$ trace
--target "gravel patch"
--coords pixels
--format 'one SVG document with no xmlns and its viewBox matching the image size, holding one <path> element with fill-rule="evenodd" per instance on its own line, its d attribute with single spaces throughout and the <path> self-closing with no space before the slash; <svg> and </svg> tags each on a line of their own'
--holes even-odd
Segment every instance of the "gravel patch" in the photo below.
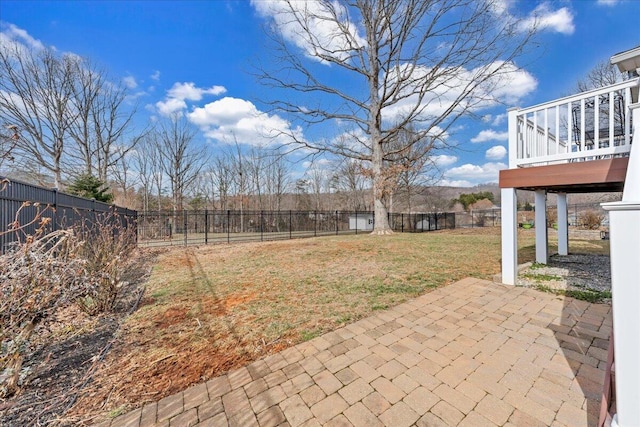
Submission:
<svg viewBox="0 0 640 427">
<path fill-rule="evenodd" d="M 610 259 L 609 255 L 579 254 L 571 254 L 567 256 L 551 255 L 548 265 L 534 264 L 527 266 L 520 271 L 518 279 L 518 285 L 528 287 L 537 287 L 542 286 L 559 290 L 589 290 L 602 292 L 611 290 L 611 280 Z"/>
</svg>

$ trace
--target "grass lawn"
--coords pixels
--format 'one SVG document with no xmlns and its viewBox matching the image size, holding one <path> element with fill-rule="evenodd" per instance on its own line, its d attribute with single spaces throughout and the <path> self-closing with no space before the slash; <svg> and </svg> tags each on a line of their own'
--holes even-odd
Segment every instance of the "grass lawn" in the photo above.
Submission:
<svg viewBox="0 0 640 427">
<path fill-rule="evenodd" d="M 141 307 L 125 321 L 117 341 L 92 384 L 76 406 L 76 413 L 109 412 L 112 417 L 146 401 L 154 401 L 271 353 L 316 336 L 436 288 L 469 276 L 490 279 L 500 271 L 500 228 L 484 228 L 386 236 L 354 235 L 285 241 L 166 249 L 161 253 L 151 275 Z M 534 230 L 520 230 L 520 262 L 532 261 L 534 255 Z M 570 242 L 573 249 L 608 253 L 608 242 Z"/>
</svg>

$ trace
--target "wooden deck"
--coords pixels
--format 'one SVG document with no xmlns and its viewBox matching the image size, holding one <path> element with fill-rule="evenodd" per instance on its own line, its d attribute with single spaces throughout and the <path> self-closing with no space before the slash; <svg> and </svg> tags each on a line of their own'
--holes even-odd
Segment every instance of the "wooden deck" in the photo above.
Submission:
<svg viewBox="0 0 640 427">
<path fill-rule="evenodd" d="M 509 169 L 500 171 L 499 178 L 499 188 L 514 188 L 528 190 L 537 190 L 544 189 L 550 192 L 575 193 L 592 192 L 618 192 L 622 191 L 626 175 L 629 157 L 617 158 L 540 166 Z"/>
</svg>

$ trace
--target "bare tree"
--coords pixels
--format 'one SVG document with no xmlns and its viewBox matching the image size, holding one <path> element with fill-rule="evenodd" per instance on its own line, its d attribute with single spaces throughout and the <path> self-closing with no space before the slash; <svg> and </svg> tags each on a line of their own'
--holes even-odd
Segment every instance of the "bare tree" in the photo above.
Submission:
<svg viewBox="0 0 640 427">
<path fill-rule="evenodd" d="M 135 167 L 139 159 L 137 157 L 135 152 L 127 150 L 126 154 L 121 156 L 117 162 L 110 168 L 112 180 L 119 188 L 122 192 L 122 202 L 116 200 L 116 204 L 136 209 L 136 203 L 133 197 L 135 194 L 135 187 L 138 185 L 142 185 L 144 179 L 140 175 L 135 173 Z M 142 187 L 146 192 L 146 186 Z"/>
<path fill-rule="evenodd" d="M 389 159 L 385 159 L 397 172 L 395 185 L 392 193 L 402 197 L 403 208 L 410 213 L 413 207 L 412 198 L 414 195 L 414 189 L 421 184 L 428 184 L 429 178 L 437 172 L 437 168 L 429 155 L 425 155 L 425 153 L 431 153 L 437 149 L 436 145 L 439 141 L 429 137 L 424 137 L 411 143 L 408 142 L 414 140 L 415 129 L 409 124 L 405 129 L 401 129 L 397 134 L 395 139 L 389 143 L 393 149 L 394 153 Z"/>
<path fill-rule="evenodd" d="M 329 192 L 330 177 L 327 171 L 314 164 L 306 171 L 305 176 L 306 177 L 305 181 L 313 197 L 313 209 L 318 211 L 324 209 L 323 195 Z"/>
<path fill-rule="evenodd" d="M 73 96 L 71 104 L 69 133 L 74 143 L 74 150 L 68 150 L 67 156 L 72 164 L 79 164 L 86 174 L 94 175 L 103 181 L 107 180 L 109 170 L 132 149 L 143 136 L 144 132 L 138 135 L 128 135 L 136 109 L 125 105 L 128 93 L 126 88 L 121 84 L 115 84 L 109 81 L 106 71 L 99 68 L 88 60 L 77 57 L 74 63 L 75 73 L 72 86 Z"/>
<path fill-rule="evenodd" d="M 290 168 L 284 156 L 276 152 L 267 158 L 267 161 L 264 178 L 266 191 L 269 199 L 268 204 L 268 209 L 271 210 L 280 211 L 282 207 L 283 196 L 288 191 L 290 184 Z"/>
<path fill-rule="evenodd" d="M 601 61 L 594 66 L 584 77 L 577 82 L 576 87 L 578 93 L 583 92 L 617 83 L 623 81 L 623 76 L 616 66 L 612 65 L 609 61 Z"/>
<path fill-rule="evenodd" d="M 13 161 L 15 160 L 14 153 L 20 137 L 19 130 L 16 125 L 8 125 L 0 129 L 0 168 L 6 160 Z"/>
<path fill-rule="evenodd" d="M 137 176 L 137 181 L 140 185 L 140 190 L 142 193 L 142 208 L 144 212 L 149 211 L 151 193 L 154 183 L 154 174 L 161 174 L 160 167 L 154 168 L 153 158 L 158 156 L 153 153 L 157 151 L 155 145 L 149 134 L 143 138 L 134 151 L 130 152 L 131 160 L 131 166 Z"/>
<path fill-rule="evenodd" d="M 252 147 L 245 161 L 245 169 L 248 174 L 248 182 L 250 189 L 249 193 L 254 195 L 254 202 L 257 198 L 257 208 L 261 210 L 265 209 L 264 190 L 263 185 L 264 181 L 265 161 L 266 153 L 260 147 Z"/>
<path fill-rule="evenodd" d="M 284 0 L 280 2 L 254 3 L 260 13 L 272 17 L 280 30 L 272 38 L 277 44 L 281 69 L 260 71 L 260 78 L 266 85 L 295 92 L 308 98 L 291 100 L 285 98 L 271 102 L 276 109 L 296 117 L 308 127 L 332 120 L 350 127 L 348 139 L 328 138 L 313 141 L 299 137 L 300 132 L 289 132 L 292 144 L 368 162 L 371 178 L 376 219 L 374 233 L 386 234 L 391 232 L 387 217 L 387 203 L 398 172 L 392 160 L 400 149 L 392 144 L 401 130 L 411 123 L 417 130 L 406 143 L 410 146 L 429 138 L 445 143 L 445 134 L 459 118 L 495 102 L 494 91 L 504 77 L 518 70 L 512 61 L 522 50 L 534 31 L 501 9 L 496 1 L 458 0 L 426 1 L 422 0 L 368 0 L 303 2 Z M 427 143 L 423 148 L 423 156 L 435 146 Z M 303 48 L 304 55 L 297 54 L 295 48 Z M 330 69 L 319 69 L 324 65 L 331 65 Z"/>
<path fill-rule="evenodd" d="M 248 164 L 246 156 L 234 135 L 234 146 L 228 152 L 228 158 L 232 167 L 232 174 L 234 194 L 235 204 L 235 209 L 240 211 L 240 232 L 244 232 L 244 213 L 247 208 L 249 192 L 249 190 L 251 183 L 250 173 L 248 169 Z"/>
<path fill-rule="evenodd" d="M 207 172 L 208 176 L 211 181 L 211 186 L 214 193 L 218 195 L 219 207 L 222 210 L 230 210 L 229 199 L 232 194 L 233 180 L 234 173 L 232 161 L 227 153 L 221 153 L 214 158 L 212 167 Z"/>
<path fill-rule="evenodd" d="M 110 170 L 135 144 L 141 136 L 128 135 L 136 109 L 126 105 L 127 90 L 124 86 L 111 83 L 106 73 L 86 59 L 70 54 L 61 55 L 52 49 L 31 50 L 18 43 L 6 41 L 0 47 L 0 121 L 21 130 L 14 152 L 24 168 L 39 172 L 41 168 L 53 175 L 55 187 L 61 188 L 64 178 L 88 174 L 106 182 Z"/>
<path fill-rule="evenodd" d="M 168 177 L 172 198 L 172 204 L 174 211 L 184 209 L 184 197 L 188 188 L 192 184 L 207 162 L 208 157 L 201 147 L 195 147 L 193 141 L 196 131 L 185 119 L 176 116 L 167 122 L 161 124 L 160 129 L 155 136 L 155 140 L 161 160 L 162 172 Z"/>
<path fill-rule="evenodd" d="M 74 60 L 69 56 L 58 57 L 51 49 L 33 51 L 16 44 L 8 43 L 0 47 L 0 120 L 10 126 L 15 126 L 21 131 L 15 151 L 18 157 L 43 168 L 53 175 L 55 187 L 62 188 L 62 157 L 69 130 L 69 105 L 72 94 L 74 74 Z"/>
<path fill-rule="evenodd" d="M 366 210 L 367 206 L 364 195 L 367 188 L 370 188 L 370 182 L 363 174 L 363 167 L 361 161 L 343 157 L 335 167 L 336 171 L 332 178 L 332 184 L 341 196 L 342 202 L 348 209 L 353 211 Z"/>
<path fill-rule="evenodd" d="M 311 210 L 311 201 L 308 192 L 309 182 L 305 179 L 301 178 L 296 180 L 295 185 L 295 208 L 298 210 Z"/>
<path fill-rule="evenodd" d="M 610 115 L 609 102 L 609 94 L 604 94 L 598 97 L 597 102 L 592 99 L 587 100 L 585 106 L 585 130 L 586 145 L 595 144 L 595 129 L 598 128 L 599 135 L 608 136 L 609 144 L 617 138 L 622 138 L 624 133 L 625 114 L 624 101 L 624 92 L 620 90 L 613 93 L 614 135 L 609 136 L 609 119 Z M 608 61 L 602 61 L 595 65 L 582 79 L 578 80 L 576 86 L 577 92 L 584 92 L 610 85 L 623 81 L 624 77 L 617 68 Z M 580 104 L 573 107 L 574 112 L 571 125 L 574 141 L 579 141 L 582 133 L 580 114 Z M 599 122 L 595 124 L 594 111 L 597 107 Z M 575 147 L 580 150 L 579 142 Z"/>
</svg>

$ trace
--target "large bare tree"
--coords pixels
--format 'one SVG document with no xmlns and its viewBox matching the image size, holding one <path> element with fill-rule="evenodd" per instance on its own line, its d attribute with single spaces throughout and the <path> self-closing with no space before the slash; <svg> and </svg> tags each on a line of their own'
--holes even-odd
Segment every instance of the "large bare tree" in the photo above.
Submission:
<svg viewBox="0 0 640 427">
<path fill-rule="evenodd" d="M 273 107 L 296 118 L 301 125 L 326 127 L 328 121 L 343 127 L 347 138 L 301 138 L 299 132 L 291 132 L 292 145 L 364 161 L 372 181 L 375 216 L 375 234 L 391 233 L 387 217 L 387 205 L 399 171 L 393 160 L 406 148 L 393 143 L 401 131 L 411 124 L 416 130 L 405 144 L 411 146 L 429 137 L 440 144 L 424 144 L 420 154 L 424 156 L 447 143 L 445 136 L 459 118 L 496 102 L 496 89 L 518 70 L 513 61 L 522 51 L 533 32 L 532 26 L 525 26 L 501 7 L 504 2 L 489 0 L 359 0 L 345 1 L 323 0 L 308 2 L 285 0 L 270 2 L 253 1 L 254 6 L 260 13 L 273 19 L 273 39 L 276 43 L 280 68 L 260 70 L 261 81 L 277 89 L 278 99 L 272 102 Z M 287 96 L 286 91 L 296 93 L 303 98 Z"/>
<path fill-rule="evenodd" d="M 53 175 L 55 187 L 62 188 L 62 157 L 70 126 L 69 113 L 74 75 L 74 60 L 69 56 L 60 57 L 49 49 L 34 51 L 17 44 L 6 43 L 0 47 L 0 121 L 18 129 L 20 134 L 15 151 L 16 157 L 34 166 L 43 168 Z"/>
</svg>

